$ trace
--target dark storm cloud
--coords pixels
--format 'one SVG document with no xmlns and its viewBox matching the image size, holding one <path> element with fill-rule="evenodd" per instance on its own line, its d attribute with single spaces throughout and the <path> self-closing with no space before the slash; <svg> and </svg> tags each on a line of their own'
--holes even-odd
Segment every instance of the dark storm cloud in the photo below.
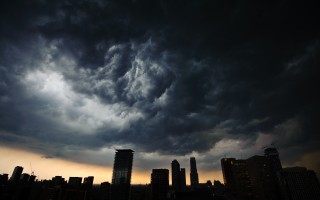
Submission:
<svg viewBox="0 0 320 200">
<path fill-rule="evenodd" d="M 61 147 L 68 145 L 84 150 L 121 145 L 128 145 L 139 151 L 173 155 L 182 155 L 194 152 L 207 152 L 220 142 L 228 139 L 243 141 L 241 148 L 245 150 L 258 143 L 260 134 L 268 135 L 275 140 L 279 140 L 279 148 L 286 152 L 297 149 L 302 153 L 316 150 L 320 146 L 316 118 L 319 113 L 318 82 L 320 42 L 318 20 L 320 15 L 311 3 L 297 3 L 289 1 L 270 1 L 266 2 L 244 1 L 239 2 L 219 1 L 148 1 L 144 0 L 128 1 L 57 1 L 50 3 L 46 1 L 6 2 L 1 6 L 0 95 L 0 128 L 13 135 L 0 135 L 4 144 L 21 143 L 11 138 L 30 138 L 40 142 L 54 143 L 52 147 L 37 149 L 45 155 L 73 157 L 75 150 L 65 148 L 65 152 L 55 151 L 57 145 Z M 222 152 L 211 157 L 218 158 L 222 156 Z"/>
</svg>

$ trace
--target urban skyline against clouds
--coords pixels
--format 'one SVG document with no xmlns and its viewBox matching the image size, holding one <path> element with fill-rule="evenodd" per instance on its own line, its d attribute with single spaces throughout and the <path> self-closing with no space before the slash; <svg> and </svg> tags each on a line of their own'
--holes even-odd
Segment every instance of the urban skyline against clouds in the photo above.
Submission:
<svg viewBox="0 0 320 200">
<path fill-rule="evenodd" d="M 58 172 L 45 172 L 46 166 L 65 168 L 66 176 L 73 171 L 69 166 L 75 166 L 77 170 L 84 171 L 88 167 L 97 174 L 101 174 L 101 180 L 110 180 L 115 148 L 132 148 L 135 152 L 133 166 L 133 183 L 145 183 L 150 181 L 151 168 L 169 168 L 172 160 L 177 159 L 182 167 L 186 167 L 188 178 L 190 157 L 196 157 L 200 181 L 221 179 L 220 159 L 224 157 L 247 158 L 255 154 L 263 154 L 261 148 L 274 142 L 280 153 L 280 158 L 285 166 L 302 165 L 319 172 L 320 141 L 317 120 L 319 113 L 318 81 L 320 53 L 319 13 L 312 3 L 289 1 L 272 1 L 264 2 L 246 1 L 236 2 L 200 0 L 196 1 L 140 0 L 103 1 L 98 0 L 54 1 L 36 0 L 1 2 L 0 26 L 0 141 L 1 169 L 9 174 L 16 164 L 28 168 L 30 161 L 35 168 L 40 162 L 42 167 L 36 171 L 50 178 Z M 82 172 L 85 176 L 94 175 L 97 181 L 99 175 Z M 21 159 L 25 163 L 16 163 Z"/>
</svg>

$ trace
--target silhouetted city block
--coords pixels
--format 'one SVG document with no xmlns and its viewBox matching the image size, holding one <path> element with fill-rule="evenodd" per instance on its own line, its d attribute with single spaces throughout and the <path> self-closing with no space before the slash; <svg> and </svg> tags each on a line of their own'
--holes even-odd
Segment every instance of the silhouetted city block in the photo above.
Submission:
<svg viewBox="0 0 320 200">
<path fill-rule="evenodd" d="M 303 167 L 287 168 L 283 169 L 281 163 L 277 149 L 273 147 L 265 149 L 264 156 L 253 156 L 245 160 L 238 160 L 234 158 L 225 158 L 221 159 L 222 171 L 226 187 L 225 192 L 232 197 L 236 197 L 240 199 L 244 199 L 267 200 L 271 199 L 276 200 L 283 200 L 320 199 L 320 189 L 319 182 L 314 172 Z"/>
</svg>

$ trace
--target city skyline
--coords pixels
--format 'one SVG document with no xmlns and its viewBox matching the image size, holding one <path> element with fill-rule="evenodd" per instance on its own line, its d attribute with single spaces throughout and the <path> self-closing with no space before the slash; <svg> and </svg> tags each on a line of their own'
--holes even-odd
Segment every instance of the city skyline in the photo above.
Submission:
<svg viewBox="0 0 320 200">
<path fill-rule="evenodd" d="M 259 200 L 267 200 L 271 199 L 278 200 L 315 200 L 319 198 L 320 192 L 320 184 L 315 172 L 302 166 L 288 167 L 283 168 L 278 151 L 275 147 L 269 147 L 264 149 L 264 155 L 254 155 L 246 159 L 228 158 L 226 157 L 221 159 L 221 168 L 224 180 L 224 185 L 218 180 L 208 180 L 204 183 L 199 183 L 197 178 L 196 161 L 195 157 L 190 157 L 190 177 L 191 185 L 186 185 L 186 172 L 176 159 L 171 162 L 172 184 L 169 184 L 169 169 L 152 169 L 150 176 L 150 181 L 148 184 L 138 185 L 131 184 L 131 180 L 134 152 L 132 149 L 116 149 L 112 175 L 112 183 L 104 181 L 99 184 L 94 184 L 94 176 L 81 177 L 77 176 L 66 178 L 57 175 L 48 180 L 42 180 L 36 179 L 33 171 L 29 174 L 24 172 L 22 166 L 16 166 L 13 171 L 10 177 L 8 174 L 0 174 L 0 197 L 6 199 L 23 200 L 27 199 L 32 200 L 66 200 L 70 199 L 93 200 L 195 200 L 199 199 L 208 200 L 221 200 L 235 199 L 242 200 L 246 199 Z"/>
<path fill-rule="evenodd" d="M 95 177 L 93 183 L 98 184 L 103 182 L 107 182 L 115 184 L 119 183 L 121 177 L 116 174 L 123 174 L 122 171 L 129 175 L 129 185 L 134 180 L 132 185 L 149 184 L 153 181 L 150 180 L 150 171 L 148 175 L 148 178 L 137 181 L 134 176 L 131 178 L 132 174 L 136 174 L 133 165 L 132 167 L 133 159 L 128 155 L 124 155 L 128 152 L 133 155 L 134 150 L 128 149 L 117 149 L 116 152 L 113 169 L 108 169 L 101 167 L 100 171 L 92 173 L 95 168 L 90 168 L 83 171 L 79 170 L 71 165 L 68 166 L 73 172 L 72 176 L 62 175 L 61 170 L 57 175 L 57 170 L 52 171 L 50 175 L 46 177 L 43 177 L 39 174 L 34 174 L 34 169 L 30 163 L 29 168 L 24 166 L 16 165 L 12 173 L 5 171 L 0 172 L 0 174 L 9 174 L 10 181 L 14 181 L 20 180 L 21 175 L 25 174 L 34 176 L 38 181 L 49 180 L 55 176 L 70 177 L 83 177 L 84 179 L 91 177 Z M 155 170 L 168 170 L 169 184 L 173 187 L 183 191 L 181 183 L 182 178 L 186 181 L 187 185 L 193 188 L 199 184 L 203 184 L 209 181 L 219 181 L 223 183 L 228 182 L 224 173 L 230 171 L 230 166 L 230 162 L 239 161 L 240 163 L 245 161 L 245 159 L 249 160 L 256 157 L 259 158 L 266 157 L 269 161 L 274 172 L 278 171 L 282 168 L 279 153 L 275 147 L 270 146 L 258 155 L 251 155 L 246 158 L 222 158 L 218 161 L 221 162 L 221 167 L 219 176 L 211 176 L 203 175 L 204 178 L 199 181 L 195 178 L 195 185 L 192 187 L 192 175 L 191 177 L 192 168 L 196 170 L 196 157 L 190 157 L 189 166 L 180 166 L 179 162 L 176 159 L 171 162 L 171 167 L 168 162 L 168 168 L 158 167 L 158 169 L 150 169 L 152 173 Z M 299 167 L 311 169 L 305 166 L 297 164 L 293 166 L 284 166 L 284 168 L 292 168 Z M 173 174 L 175 172 L 176 186 L 172 185 Z M 107 179 L 101 176 L 101 172 L 104 174 L 108 174 Z M 222 163 L 227 160 L 227 165 Z M 190 176 L 187 176 L 186 173 L 190 173 Z M 319 174 L 315 173 L 318 177 L 319 180 Z M 229 166 L 229 167 L 225 168 L 222 166 Z M 187 167 L 188 171 L 184 171 Z M 131 172 L 127 172 L 129 168 Z M 94 174 L 99 174 L 96 176 L 92 175 Z M 128 180 L 125 177 L 124 181 Z M 38 166 L 35 167 L 39 169 Z M 15 178 L 11 180 L 14 176 Z M 114 177 L 114 180 L 111 178 Z M 130 160 L 132 161 L 125 161 Z"/>
<path fill-rule="evenodd" d="M 95 177 L 94 182 L 95 184 L 99 184 L 106 181 L 112 183 L 112 168 L 106 168 L 102 166 L 89 166 L 82 164 L 69 163 L 65 164 L 58 164 L 64 160 L 50 159 L 48 164 L 48 161 L 38 157 L 40 162 L 31 163 L 27 160 L 31 157 L 27 157 L 25 162 L 17 161 L 13 162 L 12 168 L 8 168 L 8 170 L 4 170 L 0 172 L 1 174 L 3 173 L 11 175 L 12 173 L 12 169 L 17 166 L 21 166 L 24 168 L 24 172 L 31 174 L 32 170 L 39 180 L 49 180 L 53 177 L 58 175 L 66 178 L 71 177 L 86 177 L 91 175 Z M 133 163 L 132 180 L 133 184 L 146 184 L 150 182 L 150 173 L 153 168 L 149 168 L 151 169 L 145 173 L 141 174 L 141 172 L 135 170 L 135 167 Z M 199 181 L 203 183 L 209 180 L 218 180 L 223 181 L 221 170 L 216 173 L 215 172 L 200 174 L 199 177 L 203 177 Z M 160 168 L 170 169 L 169 180 L 171 186 L 171 170 L 170 161 L 168 161 L 167 166 L 157 167 Z M 190 163 L 188 162 L 182 167 L 187 169 L 185 173 L 190 173 Z M 187 185 L 190 185 L 190 176 L 186 175 L 186 179 Z M 59 168 L 51 167 L 54 166 L 62 166 L 66 168 L 57 167 Z M 25 156 L 21 154 L 21 159 Z M 9 161 L 13 158 L 8 158 Z M 26 164 L 20 164 L 24 162 Z M 0 169 L 5 169 L 4 167 Z M 47 167 L 51 166 L 50 168 Z M 72 171 L 72 173 L 69 172 Z"/>
<path fill-rule="evenodd" d="M 186 180 L 189 185 L 190 157 L 196 157 L 200 183 L 216 179 L 222 181 L 220 159 L 224 157 L 247 158 L 253 154 L 259 155 L 265 146 L 275 146 L 279 152 L 283 167 L 304 166 L 320 175 L 320 140 L 318 118 L 320 114 L 319 97 L 320 30 L 318 24 L 320 17 L 317 7 L 310 2 L 275 1 L 259 2 L 253 0 L 245 1 L 229 1 L 193 0 L 188 1 L 152 0 L 98 0 L 60 1 L 35 0 L 31 1 L 2 1 L 0 6 L 0 169 L 5 173 L 10 173 L 15 166 L 24 166 L 28 173 L 34 172 L 45 178 L 50 178 L 60 171 L 64 177 L 95 176 L 94 182 L 111 181 L 115 149 L 133 149 L 135 153 L 132 180 L 134 184 L 149 182 L 151 169 L 160 168 L 170 169 L 170 162 L 175 159 L 186 169 Z"/>
</svg>

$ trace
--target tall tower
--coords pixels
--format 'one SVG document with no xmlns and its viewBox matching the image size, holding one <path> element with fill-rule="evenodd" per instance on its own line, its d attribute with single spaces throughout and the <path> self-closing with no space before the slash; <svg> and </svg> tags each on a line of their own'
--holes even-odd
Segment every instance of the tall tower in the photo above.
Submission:
<svg viewBox="0 0 320 200">
<path fill-rule="evenodd" d="M 186 189 L 186 175 L 185 168 L 181 168 L 180 173 L 180 189 L 181 191 L 185 191 Z"/>
<path fill-rule="evenodd" d="M 198 185 L 199 183 L 198 173 L 197 172 L 196 161 L 194 157 L 191 157 L 190 160 L 190 179 L 191 187 L 194 187 Z"/>
<path fill-rule="evenodd" d="M 222 170 L 224 179 L 225 185 L 231 192 L 234 195 L 241 199 L 251 199 L 252 197 L 252 186 L 250 180 L 247 163 L 247 161 L 242 159 L 238 160 L 234 158 L 222 158 L 221 161 Z"/>
<path fill-rule="evenodd" d="M 10 179 L 10 180 L 12 183 L 16 183 L 19 182 L 21 175 L 22 175 L 23 167 L 19 166 L 16 166 L 14 169 L 14 170 Z"/>
<path fill-rule="evenodd" d="M 83 185 L 85 189 L 92 189 L 94 178 L 94 176 L 87 176 L 89 177 L 85 177 L 84 180 Z"/>
<path fill-rule="evenodd" d="M 235 163 L 236 159 L 234 158 L 225 158 L 221 159 L 221 164 L 224 181 L 224 184 L 228 187 L 233 187 L 234 181 L 234 177 L 232 169 L 232 165 Z"/>
<path fill-rule="evenodd" d="M 128 200 L 130 196 L 130 191 L 131 177 L 132 171 L 133 157 L 133 153 L 134 151 L 130 149 L 117 149 L 116 151 L 114 163 L 112 179 L 111 192 L 111 199 L 114 200 Z"/>
<path fill-rule="evenodd" d="M 279 156 L 279 154 L 276 148 L 272 147 L 271 147 L 264 149 L 264 155 L 268 158 L 271 165 L 271 167 L 273 171 L 274 172 L 278 172 L 283 169 L 282 168 L 281 162 Z"/>
<path fill-rule="evenodd" d="M 169 186 L 169 170 L 167 169 L 153 169 L 152 171 L 151 178 L 152 196 L 152 200 L 166 200 Z"/>
<path fill-rule="evenodd" d="M 173 160 L 171 164 L 172 170 L 171 169 L 172 173 L 172 186 L 175 191 L 180 191 L 180 165 L 178 161 L 177 160 Z"/>
</svg>

